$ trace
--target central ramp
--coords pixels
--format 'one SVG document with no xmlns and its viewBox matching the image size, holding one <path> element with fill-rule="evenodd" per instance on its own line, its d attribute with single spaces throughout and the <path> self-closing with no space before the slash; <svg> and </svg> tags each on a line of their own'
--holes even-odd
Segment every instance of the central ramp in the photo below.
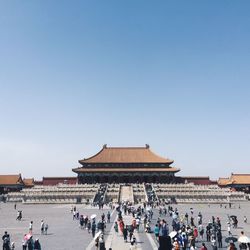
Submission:
<svg viewBox="0 0 250 250">
<path fill-rule="evenodd" d="M 133 187 L 129 185 L 121 185 L 120 188 L 120 197 L 119 201 L 120 203 L 125 202 L 129 202 L 134 203 Z"/>
</svg>

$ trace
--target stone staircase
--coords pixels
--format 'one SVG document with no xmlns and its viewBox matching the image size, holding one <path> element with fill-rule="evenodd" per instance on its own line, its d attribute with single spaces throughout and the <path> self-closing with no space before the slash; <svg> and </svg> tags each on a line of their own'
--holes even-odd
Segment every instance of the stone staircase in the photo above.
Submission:
<svg viewBox="0 0 250 250">
<path fill-rule="evenodd" d="M 119 202 L 121 203 L 124 202 L 129 202 L 134 203 L 133 187 L 129 185 L 121 185 L 120 188 Z"/>
</svg>

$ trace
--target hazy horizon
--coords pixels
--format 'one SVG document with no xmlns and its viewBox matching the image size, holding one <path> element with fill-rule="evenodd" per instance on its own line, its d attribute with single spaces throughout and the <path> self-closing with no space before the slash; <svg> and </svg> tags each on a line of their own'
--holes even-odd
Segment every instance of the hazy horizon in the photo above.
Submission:
<svg viewBox="0 0 250 250">
<path fill-rule="evenodd" d="M 220 177 L 227 177 L 232 173 L 249 173 L 250 133 L 250 32 L 249 1 L 232 2 L 226 1 L 160 1 L 155 3 L 140 0 L 122 2 L 70 1 L 1 1 L 0 6 L 0 109 L 1 113 L 0 134 L 0 174 L 22 173 L 22 177 L 40 179 L 44 176 L 75 176 L 71 169 L 80 166 L 78 160 L 95 155 L 105 143 L 109 146 L 143 146 L 148 143 L 152 151 L 161 156 L 170 158 L 176 161 L 171 165 L 182 169 L 177 175 L 188 176 L 209 176 L 213 179 Z"/>
</svg>

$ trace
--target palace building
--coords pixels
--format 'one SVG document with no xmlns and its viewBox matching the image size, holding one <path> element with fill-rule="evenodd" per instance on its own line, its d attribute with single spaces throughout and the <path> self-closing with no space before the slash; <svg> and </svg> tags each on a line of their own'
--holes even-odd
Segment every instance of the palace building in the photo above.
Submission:
<svg viewBox="0 0 250 250">
<path fill-rule="evenodd" d="M 249 174 L 231 173 L 231 176 L 227 178 L 219 178 L 218 182 L 218 186 L 223 187 L 228 187 L 235 190 L 239 191 L 243 191 L 247 193 L 250 193 L 250 174 Z"/>
<path fill-rule="evenodd" d="M 16 174 L 14 175 L 0 175 L 0 194 L 9 192 L 10 191 L 20 191 L 25 185 L 22 179 L 21 174 Z"/>
<path fill-rule="evenodd" d="M 151 151 L 149 145 L 142 147 L 108 147 L 105 144 L 102 149 L 98 153 L 91 157 L 80 160 L 79 159 L 80 167 L 72 169 L 72 171 L 78 174 L 78 183 L 141 183 L 145 182 L 162 183 L 171 183 L 175 182 L 175 175 L 180 169 L 170 166 L 174 161 L 157 155 Z"/>
</svg>

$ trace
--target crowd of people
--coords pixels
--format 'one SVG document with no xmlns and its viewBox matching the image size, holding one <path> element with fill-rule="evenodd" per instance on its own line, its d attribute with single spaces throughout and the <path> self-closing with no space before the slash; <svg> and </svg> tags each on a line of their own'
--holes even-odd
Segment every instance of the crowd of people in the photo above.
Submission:
<svg viewBox="0 0 250 250">
<path fill-rule="evenodd" d="M 72 206 L 71 209 L 71 213 L 73 213 L 73 220 L 79 221 L 79 228 L 83 230 L 86 230 L 89 234 L 91 233 L 93 238 L 95 239 L 95 245 L 98 250 L 105 250 L 105 246 L 104 235 L 107 222 L 108 223 L 110 223 L 111 215 L 110 211 L 106 212 L 108 214 L 102 213 L 100 220 L 97 220 L 97 216 L 96 214 L 88 215 L 80 214 L 78 210 L 77 211 L 76 206 Z"/>
<path fill-rule="evenodd" d="M 250 249 L 250 240 L 245 234 L 243 229 L 239 235 L 235 235 L 235 229 L 238 229 L 239 222 L 236 215 L 227 215 L 227 221 L 222 224 L 220 217 L 215 214 L 208 218 L 206 214 L 201 213 L 201 211 L 196 211 L 192 208 L 187 208 L 185 212 L 180 213 L 177 208 L 167 204 L 161 204 L 152 202 L 134 206 L 128 202 L 124 202 L 116 206 L 117 215 L 117 219 L 114 223 L 114 230 L 116 234 L 122 236 L 125 243 L 129 242 L 129 249 L 133 250 L 137 248 L 137 244 L 136 233 L 144 233 L 154 235 L 155 241 L 159 247 L 158 250 L 184 250 L 188 249 L 192 250 L 197 249 L 203 250 L 210 249 L 216 250 L 220 248 L 226 248 L 229 250 L 237 250 L 235 242 L 240 249 Z M 77 222 L 81 230 L 84 230 L 94 238 L 96 249 L 101 250 L 105 250 L 105 233 L 107 224 L 111 223 L 111 215 L 110 210 L 105 213 L 103 212 L 98 220 L 96 214 L 89 215 L 85 214 L 80 214 L 75 205 L 70 210 L 73 216 L 73 220 Z M 22 250 L 42 250 L 41 244 L 38 238 L 33 239 L 33 221 L 30 221 L 27 232 L 23 237 L 22 246 Z M 15 242 L 11 241 L 11 235 L 7 231 L 2 235 L 3 246 L 3 250 L 15 250 Z M 42 219 L 40 225 L 41 235 L 46 235 L 48 232 L 48 224 Z M 22 220 L 22 212 L 18 211 L 17 220 Z M 247 224 L 247 218 L 245 215 L 240 223 Z M 113 203 L 109 208 L 114 208 Z M 126 215 L 126 220 L 123 219 Z"/>
<path fill-rule="evenodd" d="M 115 232 L 119 233 L 123 236 L 124 242 L 130 242 L 131 244 L 130 249 L 136 249 L 136 238 L 134 232 L 147 233 L 154 233 L 156 242 L 157 242 L 160 250 L 200 249 L 201 250 L 211 249 L 216 250 L 223 247 L 229 250 L 235 250 L 236 246 L 235 242 L 238 242 L 239 249 L 250 249 L 250 241 L 243 231 L 236 238 L 232 233 L 232 229 L 238 229 L 238 220 L 236 215 L 228 215 L 227 222 L 222 225 L 219 216 L 214 215 L 209 218 L 204 215 L 200 212 L 196 213 L 193 208 L 188 208 L 185 214 L 180 214 L 177 208 L 174 208 L 169 205 L 162 206 L 155 203 L 148 204 L 144 203 L 136 208 L 127 203 L 124 203 L 117 206 L 118 218 L 114 226 Z M 131 223 L 124 224 L 123 215 L 130 215 L 132 218 Z M 157 211 L 158 210 L 156 224 L 152 225 L 155 220 L 153 211 Z M 242 223 L 247 223 L 247 219 L 245 215 Z M 226 226 L 229 230 L 225 233 Z"/>
<path fill-rule="evenodd" d="M 33 238 L 33 237 L 31 233 L 27 233 L 29 234 L 25 234 L 22 241 L 22 249 L 25 250 L 41 250 L 41 244 L 38 238 L 37 237 L 34 241 Z M 3 246 L 3 250 L 14 250 L 15 248 L 15 242 L 11 242 L 11 238 L 7 231 L 6 230 L 3 236 L 2 235 Z M 19 246 L 18 249 L 20 249 Z"/>
<path fill-rule="evenodd" d="M 155 225 L 154 230 L 155 237 L 159 244 L 159 250 L 172 249 L 178 250 L 181 249 L 196 249 L 199 245 L 201 250 L 207 249 L 207 245 L 209 245 L 210 249 L 216 250 L 219 248 L 226 247 L 230 250 L 236 250 L 235 242 L 238 241 L 240 249 L 250 249 L 249 238 L 244 235 L 244 240 L 242 240 L 242 235 L 238 237 L 233 237 L 231 229 L 238 227 L 238 221 L 237 216 L 234 215 L 228 216 L 227 224 L 228 231 L 227 235 L 224 235 L 225 241 L 223 244 L 222 226 L 220 218 L 213 215 L 208 222 L 204 224 L 203 215 L 200 211 L 195 217 L 193 208 L 190 208 L 184 215 L 180 215 L 178 209 L 170 206 L 159 206 L 159 217 Z M 244 223 L 247 223 L 247 219 L 244 215 Z M 244 234 L 243 230 L 240 234 Z M 227 226 L 223 224 L 224 228 Z"/>
</svg>

